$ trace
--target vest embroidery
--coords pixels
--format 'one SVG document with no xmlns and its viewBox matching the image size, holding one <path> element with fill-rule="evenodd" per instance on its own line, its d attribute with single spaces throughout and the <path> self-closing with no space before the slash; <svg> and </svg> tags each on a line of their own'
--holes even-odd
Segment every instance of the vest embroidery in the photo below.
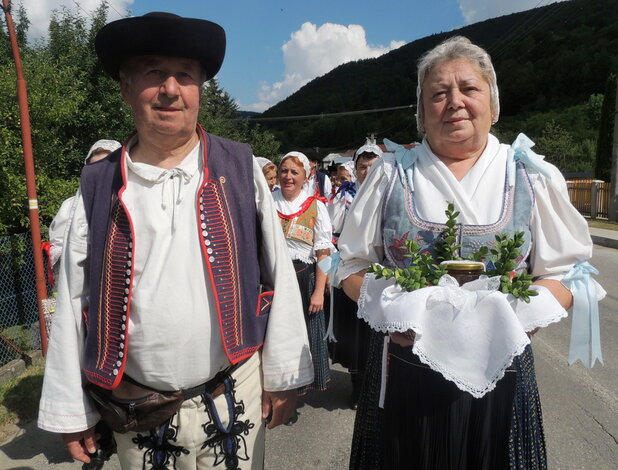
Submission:
<svg viewBox="0 0 618 470">
<path fill-rule="evenodd" d="M 242 343 L 242 320 L 240 316 L 242 309 L 242 300 L 238 288 L 241 282 L 238 268 L 236 238 L 234 232 L 234 228 L 230 222 L 231 217 L 222 184 L 225 180 L 223 176 L 217 181 L 206 182 L 200 192 L 199 201 L 202 248 L 210 275 L 213 288 L 221 301 L 217 306 L 224 336 L 226 349 L 231 350 Z"/>
<path fill-rule="evenodd" d="M 284 238 L 299 241 L 313 247 L 314 241 L 314 227 L 318 216 L 317 201 L 315 198 L 311 198 L 311 203 L 303 211 L 302 207 L 300 213 L 293 214 L 293 217 L 282 215 L 284 214 L 279 213 L 281 223 L 283 230 Z"/>
<path fill-rule="evenodd" d="M 389 266 L 406 267 L 411 261 L 403 255 L 407 254 L 406 240 L 413 239 L 419 244 L 421 251 L 434 255 L 434 245 L 447 225 L 424 220 L 420 217 L 415 206 L 414 194 L 395 172 L 392 179 L 384 203 L 384 215 L 383 236 L 386 261 Z M 486 225 L 457 224 L 458 239 L 456 243 L 461 245 L 460 256 L 464 258 L 473 253 L 483 245 L 492 246 L 495 242 L 495 235 L 499 233 L 520 231 L 524 232 L 525 242 L 520 256 L 516 261 L 518 271 L 527 268 L 526 261 L 531 251 L 531 235 L 529 225 L 535 195 L 524 164 L 518 161 L 514 186 L 509 186 L 509 182 L 505 180 L 501 212 L 497 222 Z"/>
</svg>

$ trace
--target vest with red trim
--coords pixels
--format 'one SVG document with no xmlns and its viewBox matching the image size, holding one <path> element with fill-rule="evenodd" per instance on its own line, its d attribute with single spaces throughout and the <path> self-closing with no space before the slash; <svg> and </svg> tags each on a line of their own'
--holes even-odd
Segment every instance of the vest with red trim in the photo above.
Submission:
<svg viewBox="0 0 618 470">
<path fill-rule="evenodd" d="M 292 214 L 284 214 L 278 211 L 279 216 L 285 238 L 298 241 L 306 244 L 310 246 L 314 246 L 314 229 L 318 214 L 317 201 L 317 197 L 311 196 L 302 203 L 300 210 Z"/>
<path fill-rule="evenodd" d="M 204 177 L 199 189 L 196 204 L 196 213 L 201 251 L 214 297 L 224 349 L 229 361 L 234 364 L 250 356 L 261 347 L 264 338 L 273 291 L 262 292 L 258 255 L 259 229 L 254 190 L 252 151 L 248 145 L 220 138 L 206 133 L 198 125 L 198 130 L 204 151 Z M 89 229 L 89 271 L 87 275 L 90 288 L 89 308 L 85 318 L 86 326 L 84 373 L 90 382 L 108 389 L 116 387 L 122 378 L 129 346 L 128 327 L 131 308 L 133 273 L 132 259 L 139 241 L 134 239 L 135 234 L 130 215 L 122 201 L 122 194 L 126 185 L 124 146 L 104 159 L 84 167 L 81 179 L 81 187 Z"/>
</svg>

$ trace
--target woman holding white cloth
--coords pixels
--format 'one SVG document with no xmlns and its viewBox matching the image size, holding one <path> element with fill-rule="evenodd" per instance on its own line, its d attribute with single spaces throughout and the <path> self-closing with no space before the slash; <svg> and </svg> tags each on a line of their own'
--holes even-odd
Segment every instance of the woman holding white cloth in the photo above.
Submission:
<svg viewBox="0 0 618 470">
<path fill-rule="evenodd" d="M 368 176 L 348 215 L 339 243 L 341 261 L 335 279 L 352 299 L 359 299 L 359 314 L 375 331 L 372 348 L 374 360 L 367 370 L 357 416 L 350 468 L 427 469 L 546 469 L 545 445 L 532 353 L 526 334 L 564 317 L 574 298 L 562 279 L 592 256 L 592 245 L 585 220 L 570 203 L 561 172 L 530 150 L 531 142 L 522 134 L 512 147 L 500 143 L 488 132 L 499 116 L 498 88 L 489 54 L 463 37 L 452 38 L 430 50 L 419 62 L 417 97 L 419 130 L 424 136 L 422 144 L 409 151 L 388 142 L 395 156 L 384 157 Z M 492 292 L 496 315 L 461 315 L 455 311 L 451 321 L 426 314 L 436 302 L 425 296 L 422 301 L 406 303 L 406 310 L 395 300 L 398 296 L 364 273 L 369 264 L 379 263 L 393 267 L 406 267 L 405 240 L 415 240 L 423 250 L 431 253 L 445 228 L 447 203 L 451 202 L 460 213 L 457 227 L 461 258 L 473 253 L 481 246 L 493 244 L 496 234 L 523 232 L 524 240 L 516 270 L 528 269 L 535 279 L 533 289 L 539 293 L 529 304 Z M 391 333 L 387 361 L 379 361 L 385 332 Z M 384 412 L 378 409 L 380 381 L 385 381 Z M 388 374 L 382 374 L 381 364 L 388 364 Z M 487 371 L 489 362 L 495 362 L 494 371 Z"/>
</svg>

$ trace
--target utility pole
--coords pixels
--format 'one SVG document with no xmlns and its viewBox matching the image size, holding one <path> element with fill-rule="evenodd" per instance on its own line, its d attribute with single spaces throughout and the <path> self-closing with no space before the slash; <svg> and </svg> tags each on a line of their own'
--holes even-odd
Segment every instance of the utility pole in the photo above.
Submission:
<svg viewBox="0 0 618 470">
<path fill-rule="evenodd" d="M 7 27 L 12 49 L 17 78 L 17 92 L 20 114 L 23 154 L 25 170 L 32 244 L 34 260 L 36 289 L 42 352 L 46 356 L 47 348 L 47 330 L 43 305 L 43 301 L 47 296 L 47 289 L 44 275 L 38 204 L 32 147 L 30 122 L 28 106 L 27 88 L 23 73 L 22 65 L 13 21 L 11 13 L 11 5 L 10 0 L 3 0 L 2 8 L 5 14 Z"/>
<path fill-rule="evenodd" d="M 618 222 L 618 143 L 618 79 L 616 82 L 617 91 L 615 103 L 613 136 L 612 143 L 613 141 L 612 150 L 612 167 L 610 183 L 610 196 L 608 212 L 608 220 L 612 222 Z"/>
</svg>

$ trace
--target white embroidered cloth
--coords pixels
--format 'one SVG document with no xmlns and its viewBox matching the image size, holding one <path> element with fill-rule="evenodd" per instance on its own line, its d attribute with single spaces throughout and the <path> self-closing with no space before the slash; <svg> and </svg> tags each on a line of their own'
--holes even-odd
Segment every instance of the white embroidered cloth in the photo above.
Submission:
<svg viewBox="0 0 618 470">
<path fill-rule="evenodd" d="M 447 275 L 441 278 L 438 286 L 428 287 L 411 292 L 405 292 L 391 280 L 377 279 L 371 274 L 367 274 L 361 289 L 358 316 L 368 322 L 373 329 L 384 332 L 404 332 L 409 329 L 415 330 L 416 336 L 412 351 L 427 365 L 463 390 L 478 398 L 493 390 L 515 357 L 521 354 L 530 340 L 525 332 L 559 320 L 567 314 L 550 292 L 542 286 L 532 286 L 540 294 L 527 303 L 498 292 L 499 278 L 484 277 L 459 287 L 455 279 Z"/>
</svg>

